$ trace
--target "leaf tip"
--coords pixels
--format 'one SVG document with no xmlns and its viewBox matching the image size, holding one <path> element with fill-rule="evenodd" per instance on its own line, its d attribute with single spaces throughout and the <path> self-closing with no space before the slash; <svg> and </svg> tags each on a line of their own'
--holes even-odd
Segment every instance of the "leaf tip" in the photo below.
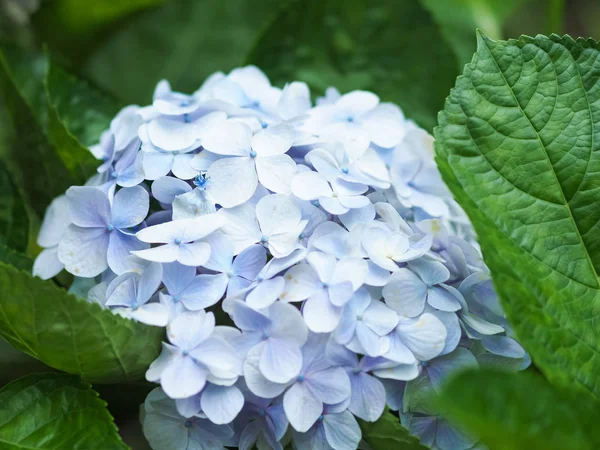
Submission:
<svg viewBox="0 0 600 450">
<path fill-rule="evenodd" d="M 478 52 L 483 46 L 487 46 L 488 41 L 489 42 L 493 42 L 494 41 L 481 30 L 482 29 L 477 28 L 476 30 L 477 48 Z"/>
</svg>

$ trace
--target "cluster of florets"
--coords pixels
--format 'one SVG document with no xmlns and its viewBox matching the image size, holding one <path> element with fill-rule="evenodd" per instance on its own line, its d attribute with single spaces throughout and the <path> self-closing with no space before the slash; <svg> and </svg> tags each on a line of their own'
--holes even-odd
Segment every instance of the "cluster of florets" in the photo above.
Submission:
<svg viewBox="0 0 600 450">
<path fill-rule="evenodd" d="M 76 276 L 76 292 L 123 316 L 167 329 L 162 352 L 147 371 L 146 378 L 161 385 L 147 397 L 143 417 L 144 431 L 153 449 L 219 448 L 231 446 L 279 449 L 291 439 L 298 449 L 356 449 L 362 437 L 357 420 L 376 421 L 388 405 L 425 444 L 445 450 L 472 449 L 477 440 L 449 426 L 425 400 L 453 369 L 490 362 L 518 368 L 527 365 L 526 353 L 511 337 L 468 223 L 439 176 L 433 158 L 433 138 L 405 117 L 400 109 L 369 92 L 356 91 L 341 95 L 332 87 L 313 107 L 307 86 L 297 81 L 276 89 L 256 67 L 247 67 L 211 76 L 193 96 L 172 91 L 167 81 L 158 83 L 151 107 L 128 106 L 119 113 L 92 152 L 101 162 L 97 174 L 83 187 L 72 187 L 49 207 L 38 242 L 44 248 L 33 270 L 45 279 L 64 269 Z"/>
</svg>

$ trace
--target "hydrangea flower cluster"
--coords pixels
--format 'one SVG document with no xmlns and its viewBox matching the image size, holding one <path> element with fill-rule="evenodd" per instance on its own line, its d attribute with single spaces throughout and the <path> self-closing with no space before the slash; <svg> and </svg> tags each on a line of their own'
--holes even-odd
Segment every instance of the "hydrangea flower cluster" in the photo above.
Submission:
<svg viewBox="0 0 600 450">
<path fill-rule="evenodd" d="M 499 364 L 517 369 L 528 366 L 528 355 L 511 336 L 468 222 L 440 178 L 433 159 L 433 139 L 392 104 L 382 103 L 375 94 L 359 90 L 342 95 L 332 87 L 313 107 L 307 85 L 295 81 L 280 89 L 272 86 L 264 73 L 252 66 L 212 75 L 192 96 L 172 91 L 166 80 L 158 83 L 151 106 L 128 106 L 119 113 L 91 152 L 100 160 L 97 174 L 84 186 L 72 187 L 49 207 L 38 240 L 44 250 L 35 262 L 34 273 L 48 279 L 63 269 L 92 283 L 87 298 L 123 316 L 167 329 L 162 352 L 148 369 L 146 379 L 161 384 L 148 397 L 142 411 L 144 432 L 154 450 L 200 448 L 280 449 L 292 440 L 297 449 L 357 449 L 362 437 L 357 420 L 376 421 L 387 406 L 398 411 L 402 422 L 427 445 L 442 450 L 481 448 L 474 438 L 448 425 L 425 400 L 453 370 L 480 364 Z"/>
</svg>

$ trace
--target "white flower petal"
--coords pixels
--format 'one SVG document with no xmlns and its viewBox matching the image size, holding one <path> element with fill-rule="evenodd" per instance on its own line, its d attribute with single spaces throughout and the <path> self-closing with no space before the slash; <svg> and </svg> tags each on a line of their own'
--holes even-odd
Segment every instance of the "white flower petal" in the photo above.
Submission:
<svg viewBox="0 0 600 450">
<path fill-rule="evenodd" d="M 61 263 L 64 264 L 66 270 L 77 276 L 84 277 L 93 277 L 98 275 L 108 268 L 107 253 L 110 233 L 105 228 L 82 228 L 74 225 L 70 225 L 63 237 L 58 247 L 58 257 Z"/>
<path fill-rule="evenodd" d="M 395 331 L 401 340 L 419 361 L 427 361 L 439 355 L 444 348 L 447 334 L 446 328 L 442 322 L 435 316 L 431 314 L 425 313 L 416 319 L 401 318 Z"/>
<path fill-rule="evenodd" d="M 259 223 L 262 234 L 269 237 L 276 234 L 285 233 L 296 227 L 301 220 L 301 212 L 297 205 L 285 195 L 281 194 L 274 194 L 263 197 L 256 205 L 256 216 Z"/>
<path fill-rule="evenodd" d="M 287 154 L 256 158 L 256 169 L 260 183 L 269 190 L 278 193 L 287 194 L 291 192 L 290 184 L 296 173 L 296 164 L 292 158 Z"/>
<path fill-rule="evenodd" d="M 291 425 L 296 431 L 305 432 L 315 423 L 322 412 L 323 408 L 323 404 L 311 391 L 307 384 L 303 382 L 297 382 L 285 393 L 283 402 L 284 408 Z"/>
<path fill-rule="evenodd" d="M 330 302 L 327 293 L 323 291 L 319 291 L 308 299 L 303 305 L 303 314 L 306 324 L 310 330 L 316 333 L 325 333 L 332 332 L 337 326 L 341 317 L 342 307 L 336 307 Z"/>
<path fill-rule="evenodd" d="M 379 98 L 372 92 L 356 90 L 343 95 L 341 97 L 335 104 L 339 111 L 343 111 L 350 116 L 355 116 L 363 114 L 375 108 L 379 103 Z"/>
<path fill-rule="evenodd" d="M 258 185 L 258 179 L 253 158 L 245 157 L 235 157 L 225 158 L 215 161 L 210 167 L 206 175 L 208 179 L 207 190 L 216 202 L 227 208 L 233 207 L 242 204 L 252 197 Z"/>
<path fill-rule="evenodd" d="M 192 358 L 184 356 L 179 356 L 170 363 L 163 371 L 161 375 L 161 385 L 166 394 L 171 398 L 175 399 L 182 398 L 186 398 L 196 394 L 202 390 L 206 382 L 206 370 L 197 365 Z"/>
<path fill-rule="evenodd" d="M 383 296 L 387 305 L 400 314 L 409 317 L 414 317 L 420 314 L 424 308 L 428 289 L 421 279 L 411 271 L 405 268 L 401 268 L 392 274 L 388 282 L 383 289 Z"/>
<path fill-rule="evenodd" d="M 258 345 L 249 350 L 244 363 L 243 370 L 244 377 L 246 384 L 251 392 L 259 397 L 268 398 L 273 398 L 281 394 L 288 386 L 287 384 L 275 383 L 268 380 L 262 374 L 259 368 L 263 345 Z"/>
<path fill-rule="evenodd" d="M 45 280 L 52 278 L 64 269 L 64 265 L 58 258 L 58 246 L 54 246 L 43 250 L 36 258 L 33 267 L 33 275 L 41 278 Z"/>
<path fill-rule="evenodd" d="M 293 143 L 294 131 L 288 124 L 284 123 L 270 126 L 267 128 L 255 134 L 252 138 L 252 148 L 261 158 L 284 154 L 289 150 Z"/>
<path fill-rule="evenodd" d="M 216 124 L 204 132 L 202 140 L 202 146 L 207 150 L 216 154 L 231 156 L 248 156 L 252 137 L 252 130 L 246 125 L 239 122 L 229 120 Z"/>
<path fill-rule="evenodd" d="M 314 200 L 323 197 L 330 197 L 333 191 L 324 177 L 315 172 L 308 171 L 297 174 L 293 179 L 291 185 L 291 190 L 295 196 L 303 200 Z"/>
<path fill-rule="evenodd" d="M 244 397 L 241 391 L 235 386 L 222 386 L 208 385 L 203 391 L 201 397 L 201 405 L 202 411 L 208 418 L 212 422 L 216 424 L 226 424 L 231 422 L 242 409 L 244 402 Z"/>
<path fill-rule="evenodd" d="M 167 151 L 174 151 L 186 149 L 194 145 L 198 139 L 198 134 L 195 126 L 191 123 L 187 123 L 178 117 L 162 116 L 151 121 L 148 125 L 148 135 L 153 145 Z"/>
<path fill-rule="evenodd" d="M 193 243 L 180 245 L 178 254 L 177 261 L 184 265 L 191 266 L 201 266 L 209 260 L 211 252 L 210 245 L 204 242 L 195 242 Z"/>
</svg>

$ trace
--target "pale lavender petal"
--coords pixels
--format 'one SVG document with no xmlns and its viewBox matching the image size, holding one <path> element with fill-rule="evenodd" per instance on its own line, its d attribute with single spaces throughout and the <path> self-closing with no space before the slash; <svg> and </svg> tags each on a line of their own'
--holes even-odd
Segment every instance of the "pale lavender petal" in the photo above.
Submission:
<svg viewBox="0 0 600 450">
<path fill-rule="evenodd" d="M 102 191 L 94 187 L 84 186 L 73 186 L 68 189 L 66 194 L 69 204 L 69 210 L 72 223 L 81 227 L 106 227 L 110 224 L 111 216 L 111 210 L 108 198 Z"/>
<path fill-rule="evenodd" d="M 476 359 L 470 351 L 459 346 L 455 351 L 447 355 L 436 358 L 428 363 L 427 368 L 427 372 L 434 388 L 437 392 L 445 380 L 452 374 L 458 371 L 473 368 L 477 368 L 478 364 Z"/>
<path fill-rule="evenodd" d="M 70 223 L 70 212 L 69 201 L 67 197 L 63 195 L 53 200 L 46 210 L 43 221 L 41 225 L 37 240 L 38 245 L 45 248 L 57 246 L 60 240 Z"/>
<path fill-rule="evenodd" d="M 179 253 L 179 246 L 172 244 L 167 244 L 156 247 L 150 248 L 145 250 L 135 251 L 131 253 L 145 260 L 164 263 L 169 263 L 174 262 L 177 260 Z"/>
<path fill-rule="evenodd" d="M 271 325 L 271 320 L 267 317 L 239 300 L 235 300 L 232 304 L 233 308 L 230 314 L 237 327 L 238 327 L 242 330 L 255 331 L 262 331 Z"/>
<path fill-rule="evenodd" d="M 169 117 L 162 116 L 151 121 L 148 125 L 148 135 L 153 145 L 168 151 L 175 151 L 187 149 L 195 144 L 198 139 L 198 134 L 194 123 L 187 123 L 177 117 Z"/>
<path fill-rule="evenodd" d="M 240 253 L 233 262 L 232 267 L 233 273 L 241 277 L 251 281 L 254 280 L 260 271 L 265 265 L 267 261 L 266 251 L 265 248 L 259 245 L 252 245 Z"/>
<path fill-rule="evenodd" d="M 105 293 L 105 306 L 113 306 L 132 307 L 136 300 L 136 295 L 137 283 L 139 279 L 139 275 L 132 272 L 128 272 L 116 277 L 107 287 Z"/>
<path fill-rule="evenodd" d="M 315 423 L 321 414 L 323 409 L 323 403 L 313 394 L 311 390 L 305 382 L 297 382 L 285 393 L 283 403 L 285 411 L 291 425 L 296 431 L 305 432 Z"/>
<path fill-rule="evenodd" d="M 142 165 L 145 177 L 148 180 L 155 180 L 167 175 L 171 169 L 174 157 L 174 155 L 170 153 L 164 153 L 156 151 L 143 151 L 142 156 Z"/>
<path fill-rule="evenodd" d="M 172 263 L 163 264 L 163 282 L 167 288 L 170 295 L 174 296 L 178 296 L 192 280 L 196 274 L 196 270 L 194 267 L 186 266 L 185 266 L 176 262 Z"/>
<path fill-rule="evenodd" d="M 285 282 L 283 277 L 277 277 L 272 279 L 263 281 L 257 284 L 255 288 L 250 292 L 246 298 L 246 301 L 249 306 L 256 309 L 266 308 L 275 302 L 284 292 Z"/>
<path fill-rule="evenodd" d="M 345 370 L 339 368 L 332 368 L 313 373 L 306 377 L 306 381 L 312 393 L 321 401 L 328 404 L 337 404 L 347 399 L 351 393 L 351 387 L 349 377 Z"/>
<path fill-rule="evenodd" d="M 334 306 L 338 306 L 340 307 L 347 303 L 352 297 L 354 292 L 354 289 L 350 281 L 346 281 L 331 285 L 327 288 L 329 300 Z"/>
<path fill-rule="evenodd" d="M 61 263 L 65 265 L 65 269 L 76 276 L 85 277 L 94 277 L 105 271 L 108 267 L 107 257 L 107 253 L 109 242 L 109 232 L 104 228 L 82 228 L 74 225 L 70 225 L 60 242 L 58 249 L 58 257 Z"/>
<path fill-rule="evenodd" d="M 64 265 L 58 258 L 58 246 L 54 246 L 43 250 L 35 259 L 33 267 L 33 275 L 41 278 L 45 280 L 52 278 L 62 271 L 64 269 Z"/>
<path fill-rule="evenodd" d="M 130 258 L 131 252 L 141 251 L 150 248 L 149 244 L 142 242 L 134 235 L 124 233 L 117 229 L 115 229 L 110 233 L 108 249 L 107 250 L 107 257 L 108 265 L 112 271 L 119 275 L 124 272 L 133 268 L 133 263 Z"/>
<path fill-rule="evenodd" d="M 373 300 L 363 313 L 363 323 L 377 334 L 383 336 L 391 332 L 396 326 L 398 322 L 398 317 L 396 313 L 379 300 Z"/>
<path fill-rule="evenodd" d="M 427 294 L 427 287 L 420 278 L 411 271 L 405 268 L 401 268 L 392 274 L 388 282 L 383 289 L 383 296 L 387 305 L 399 313 L 408 317 L 414 317 L 420 314 L 424 310 Z"/>
<path fill-rule="evenodd" d="M 157 179 L 151 185 L 152 195 L 160 202 L 168 204 L 172 203 L 176 196 L 190 192 L 192 189 L 190 185 L 184 181 L 174 177 L 165 176 Z"/>
<path fill-rule="evenodd" d="M 192 243 L 180 245 L 177 260 L 182 264 L 190 266 L 200 266 L 206 263 L 210 257 L 211 251 L 210 245 L 204 242 L 194 242 Z"/>
<path fill-rule="evenodd" d="M 328 414 L 324 416 L 323 422 L 323 426 L 328 443 L 334 449 L 357 449 L 362 436 L 361 430 L 354 416 L 348 410 L 337 414 Z"/>
<path fill-rule="evenodd" d="M 351 391 L 352 393 L 349 407 L 348 408 L 354 415 L 366 421 L 373 422 L 380 417 L 384 410 L 386 402 L 386 392 L 381 382 L 373 376 L 363 372 L 354 373 L 350 372 L 349 375 L 351 383 Z"/>
<path fill-rule="evenodd" d="M 287 154 L 273 156 L 256 158 L 256 170 L 259 181 L 263 186 L 273 192 L 283 194 L 289 194 L 291 181 L 296 173 L 297 170 L 295 161 Z"/>
<path fill-rule="evenodd" d="M 143 168 L 143 152 L 137 153 L 133 162 L 126 168 L 118 173 L 117 182 L 118 185 L 125 188 L 134 187 L 138 185 L 143 182 L 145 178 L 145 174 Z"/>
<path fill-rule="evenodd" d="M 220 378 L 234 378 L 240 374 L 241 366 L 238 356 L 234 348 L 222 339 L 215 337 L 209 337 L 201 342 L 194 350 L 190 351 L 190 356 L 208 368 L 215 377 Z"/>
<path fill-rule="evenodd" d="M 278 383 L 286 383 L 299 374 L 302 366 L 302 354 L 299 347 L 282 339 L 274 338 L 270 338 L 266 340 L 260 360 L 259 367 L 261 372 L 268 380 Z"/>
<path fill-rule="evenodd" d="M 442 283 L 448 280 L 450 276 L 450 273 L 446 267 L 441 263 L 437 261 L 432 261 L 420 259 L 409 263 L 409 267 L 423 280 L 423 282 L 431 286 Z"/>
<path fill-rule="evenodd" d="M 462 331 L 458 316 L 454 313 L 439 311 L 429 306 L 426 306 L 425 312 L 436 316 L 443 323 L 446 328 L 446 337 L 444 349 L 442 351 L 438 356 L 444 355 L 453 351 L 459 343 L 462 335 Z"/>
<path fill-rule="evenodd" d="M 259 421 L 253 421 L 246 426 L 241 433 L 238 445 L 239 450 L 252 450 L 255 446 L 258 439 L 263 430 L 262 425 Z"/>
<path fill-rule="evenodd" d="M 261 358 L 262 348 L 259 344 L 249 351 L 244 362 L 243 371 L 244 379 L 250 391 L 257 396 L 264 398 L 273 398 L 283 393 L 288 386 L 288 384 L 275 383 L 266 379 L 259 369 L 259 363 Z"/>
<path fill-rule="evenodd" d="M 176 317 L 169 325 L 167 329 L 167 335 L 170 342 L 185 351 L 190 351 L 197 347 L 202 342 L 213 332 L 215 325 L 215 318 L 212 312 L 207 313 L 202 310 L 193 312 L 185 312 Z"/>
<path fill-rule="evenodd" d="M 509 358 L 519 359 L 525 357 L 525 350 L 513 339 L 506 336 L 489 336 L 481 340 L 482 344 L 486 350 L 492 353 Z"/>
<path fill-rule="evenodd" d="M 203 390 L 201 397 L 201 405 L 203 413 L 215 424 L 226 424 L 231 422 L 238 414 L 242 408 L 244 403 L 244 397 L 240 390 L 234 386 L 217 386 L 210 384 Z"/>
<path fill-rule="evenodd" d="M 182 399 L 176 399 L 176 407 L 179 414 L 186 418 L 192 417 L 200 413 L 201 409 L 200 401 L 201 395 L 197 393 L 197 395 Z"/>
<path fill-rule="evenodd" d="M 415 417 L 411 418 L 409 425 L 409 429 L 411 433 L 420 437 L 421 443 L 429 447 L 434 444 L 437 431 L 438 419 L 434 416 L 428 417 Z"/>
<path fill-rule="evenodd" d="M 223 297 L 228 281 L 228 277 L 223 274 L 211 275 L 205 274 L 201 274 L 192 279 L 183 292 L 179 295 L 179 299 L 189 310 L 197 310 L 206 308 L 215 304 Z"/>
<path fill-rule="evenodd" d="M 371 356 L 379 356 L 384 354 L 389 350 L 390 346 L 389 339 L 388 339 L 377 334 L 362 322 L 358 322 L 356 328 L 356 337 L 365 354 Z"/>
<path fill-rule="evenodd" d="M 434 286 L 428 289 L 427 298 L 428 303 L 434 308 L 442 311 L 451 312 L 457 311 L 461 309 L 461 304 L 455 295 L 446 289 L 442 286 Z"/>
<path fill-rule="evenodd" d="M 177 177 L 183 180 L 189 180 L 199 175 L 196 169 L 192 168 L 191 163 L 194 157 L 194 154 L 180 154 L 175 156 L 171 169 L 172 173 Z"/>
<path fill-rule="evenodd" d="M 149 303 L 139 307 L 139 308 L 132 310 L 129 314 L 130 317 L 142 323 L 153 326 L 164 327 L 168 324 L 169 318 L 169 311 L 163 304 L 157 303 Z"/>
<path fill-rule="evenodd" d="M 158 382 L 164 369 L 170 365 L 173 360 L 179 356 L 179 350 L 175 347 L 162 341 L 162 350 L 159 356 L 152 362 L 150 366 L 146 372 L 146 380 L 153 382 Z"/>
<path fill-rule="evenodd" d="M 438 419 L 436 438 L 436 443 L 440 450 L 466 450 L 471 449 L 478 440 L 477 438 L 463 430 L 449 424 L 446 420 Z"/>
<path fill-rule="evenodd" d="M 229 208 L 240 205 L 250 199 L 256 190 L 258 183 L 258 179 L 253 158 L 248 157 L 232 157 L 216 160 L 210 167 L 207 172 L 207 177 L 210 181 L 207 185 L 207 191 L 215 200 L 218 203 L 224 207 Z"/>
<path fill-rule="evenodd" d="M 324 292 L 317 292 L 304 303 L 302 311 L 306 324 L 310 330 L 319 333 L 331 332 L 336 328 L 340 320 L 342 309 L 341 307 L 334 306 L 329 300 L 328 295 Z"/>
<path fill-rule="evenodd" d="M 172 361 L 164 370 L 161 375 L 161 385 L 166 394 L 171 398 L 176 399 L 189 397 L 196 394 L 202 390 L 206 383 L 206 370 L 197 365 L 192 358 L 185 356 L 180 356 Z"/>
<path fill-rule="evenodd" d="M 394 333 L 420 361 L 427 361 L 435 357 L 441 353 L 444 348 L 446 343 L 447 331 L 445 326 L 437 317 L 432 314 L 425 313 L 416 319 L 400 318 L 399 323 Z"/>
<path fill-rule="evenodd" d="M 145 268 L 138 283 L 136 300 L 139 306 L 146 303 L 158 289 L 162 281 L 163 273 L 162 265 L 158 263 L 150 263 Z"/>
</svg>

